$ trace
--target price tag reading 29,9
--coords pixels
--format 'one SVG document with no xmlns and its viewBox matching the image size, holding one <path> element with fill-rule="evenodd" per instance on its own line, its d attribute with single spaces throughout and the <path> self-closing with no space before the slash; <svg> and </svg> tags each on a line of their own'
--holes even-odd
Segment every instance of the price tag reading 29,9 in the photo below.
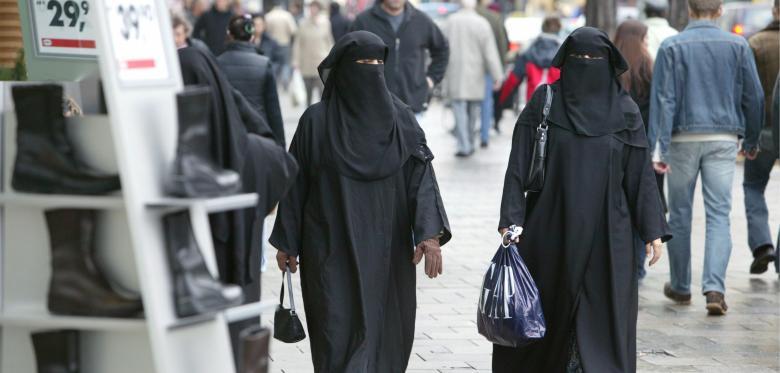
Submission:
<svg viewBox="0 0 780 373">
<path fill-rule="evenodd" d="M 95 30 L 92 26 L 91 18 L 92 18 L 90 0 L 29 0 L 37 54 L 47 56 L 76 57 L 93 57 L 97 56 Z"/>
<path fill-rule="evenodd" d="M 163 46 L 157 8 L 154 0 L 106 0 L 107 19 L 110 33 L 111 46 L 118 68 L 120 80 L 125 83 L 142 83 L 169 79 L 169 73 L 164 46 Z"/>
</svg>

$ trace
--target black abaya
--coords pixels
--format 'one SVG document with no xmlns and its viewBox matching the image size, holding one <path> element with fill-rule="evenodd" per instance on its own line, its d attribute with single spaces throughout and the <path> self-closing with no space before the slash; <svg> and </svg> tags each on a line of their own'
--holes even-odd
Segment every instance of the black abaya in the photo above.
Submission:
<svg viewBox="0 0 780 373">
<path fill-rule="evenodd" d="M 406 370 L 413 342 L 416 307 L 416 271 L 412 261 L 414 246 L 424 240 L 438 237 L 442 245 L 451 238 L 449 226 L 431 163 L 433 157 L 410 109 L 391 95 L 390 107 L 374 108 L 393 111 L 389 122 L 373 122 L 375 133 L 390 134 L 386 137 L 358 138 L 362 132 L 343 127 L 336 130 L 331 126 L 342 125 L 347 121 L 354 126 L 361 124 L 360 114 L 327 113 L 345 106 L 333 105 L 333 96 L 326 96 L 325 100 L 309 108 L 302 117 L 289 149 L 301 167 L 294 187 L 280 204 L 270 243 L 290 256 L 299 256 L 304 304 L 315 372 L 364 373 L 398 373 Z M 349 139 L 349 143 L 377 141 L 381 151 L 367 147 L 333 149 L 340 141 Z M 350 40 L 351 33 L 344 36 L 334 50 Z M 363 163 L 354 155 L 362 152 L 367 156 Z"/>
<path fill-rule="evenodd" d="M 210 54 L 193 47 L 178 50 L 183 80 L 186 85 L 207 85 L 211 90 L 212 105 L 209 133 L 212 142 L 209 150 L 215 163 L 221 167 L 237 171 L 241 177 L 243 193 L 258 193 L 258 204 L 253 208 L 209 215 L 218 269 L 222 280 L 242 287 L 245 303 L 255 302 L 260 299 L 260 240 L 263 220 L 291 186 L 298 169 L 294 160 L 284 149 L 272 140 L 272 133 L 265 123 L 231 86 Z M 239 355 L 238 333 L 244 328 L 259 323 L 259 317 L 231 323 L 230 329 L 235 357 Z"/>
<path fill-rule="evenodd" d="M 511 348 L 494 345 L 493 371 L 498 373 L 537 372 L 564 373 L 569 360 L 570 338 L 574 333 L 584 373 L 627 373 L 636 371 L 636 326 L 638 302 L 637 270 L 633 240 L 633 227 L 645 242 L 670 239 L 651 165 L 651 157 L 638 109 L 628 95 L 619 95 L 622 124 L 617 121 L 594 123 L 597 128 L 586 128 L 590 123 L 582 115 L 563 127 L 551 122 L 545 184 L 541 192 L 523 194 L 524 181 L 531 157 L 536 127 L 541 120 L 544 89 L 536 92 L 518 120 L 514 130 L 512 150 L 505 178 L 499 228 L 515 224 L 525 227 L 519 251 L 538 286 L 548 331 L 541 341 L 523 348 Z M 561 83 L 554 83 L 554 94 L 561 95 Z"/>
</svg>

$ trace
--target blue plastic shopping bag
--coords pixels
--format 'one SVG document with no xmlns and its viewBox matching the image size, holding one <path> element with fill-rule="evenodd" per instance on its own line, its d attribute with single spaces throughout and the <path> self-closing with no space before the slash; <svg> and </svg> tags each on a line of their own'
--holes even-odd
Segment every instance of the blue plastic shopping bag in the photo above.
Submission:
<svg viewBox="0 0 780 373">
<path fill-rule="evenodd" d="M 542 338 L 546 330 L 545 322 L 538 290 L 514 243 L 506 245 L 502 242 L 491 263 L 485 275 L 479 302 L 477 321 L 479 333 L 484 336 L 492 343 L 509 347 L 520 347 L 531 343 Z"/>
</svg>

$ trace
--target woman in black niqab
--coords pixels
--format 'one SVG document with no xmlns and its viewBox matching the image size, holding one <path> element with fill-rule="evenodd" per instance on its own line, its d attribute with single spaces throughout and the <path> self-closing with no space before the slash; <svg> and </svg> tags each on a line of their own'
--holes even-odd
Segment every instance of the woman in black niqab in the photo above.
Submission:
<svg viewBox="0 0 780 373">
<path fill-rule="evenodd" d="M 604 33 L 596 29 L 585 27 L 574 31 L 560 48 L 553 65 L 561 69 L 561 79 L 552 85 L 554 96 L 549 119 L 550 123 L 545 183 L 541 191 L 524 193 L 524 184 L 545 99 L 545 87 L 538 89 L 518 119 L 513 136 L 513 144 L 504 184 L 499 231 L 514 224 L 525 228 L 518 247 L 539 289 L 548 332 L 541 341 L 520 349 L 494 345 L 493 372 L 568 372 L 627 373 L 636 371 L 636 325 L 638 305 L 638 286 L 633 234 L 634 228 L 655 253 L 653 260 L 658 260 L 661 242 L 670 239 L 651 165 L 651 156 L 638 108 L 616 78 L 629 67 Z"/>
<path fill-rule="evenodd" d="M 281 269 L 288 264 L 293 268 L 300 259 L 302 289 L 314 372 L 377 373 L 405 372 L 411 354 L 416 310 L 416 264 L 425 254 L 427 275 L 434 277 L 441 273 L 440 247 L 450 239 L 451 234 L 431 162 L 433 157 L 412 111 L 386 89 L 381 61 L 387 56 L 387 48 L 379 36 L 360 30 L 343 36 L 318 69 L 325 84 L 323 101 L 308 108 L 301 118 L 289 149 L 302 169 L 291 192 L 281 201 L 270 242 L 279 250 L 277 258 Z"/>
</svg>

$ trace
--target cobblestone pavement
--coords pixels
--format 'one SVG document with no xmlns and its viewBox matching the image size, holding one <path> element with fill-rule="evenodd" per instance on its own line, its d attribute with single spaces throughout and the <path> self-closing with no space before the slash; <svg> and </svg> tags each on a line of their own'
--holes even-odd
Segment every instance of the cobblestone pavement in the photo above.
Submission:
<svg viewBox="0 0 780 373">
<path fill-rule="evenodd" d="M 514 119 L 506 112 L 502 135 L 492 134 L 490 148 L 480 149 L 469 159 L 455 159 L 455 138 L 447 132 L 452 125 L 452 114 L 440 105 L 434 105 L 422 122 L 435 157 L 434 163 L 454 237 L 444 248 L 444 275 L 434 280 L 425 277 L 420 266 L 418 273 L 418 304 L 415 342 L 408 369 L 409 373 L 458 372 L 491 372 L 491 345 L 477 333 L 475 320 L 476 304 L 484 271 L 498 244 L 496 230 L 503 178 L 510 147 L 510 140 Z M 731 309 L 726 317 L 706 317 L 703 296 L 694 296 L 692 306 L 677 306 L 666 300 L 662 293 L 663 284 L 668 278 L 668 261 L 666 257 L 650 271 L 640 289 L 640 310 L 638 328 L 638 372 L 780 372 L 780 308 L 778 298 L 780 284 L 774 270 L 758 277 L 749 275 L 748 268 L 752 258 L 746 246 L 746 226 L 741 182 L 743 168 L 739 164 L 734 184 L 731 234 L 734 242 L 728 273 L 726 299 Z M 308 341 L 287 345 L 275 340 L 272 344 L 272 372 L 297 373 L 312 372 Z M 693 245 L 693 289 L 700 287 L 705 220 L 701 192 L 697 191 L 694 218 Z M 770 226 L 776 233 L 780 222 L 780 167 L 775 167 L 767 193 L 771 212 Z M 263 293 L 265 297 L 278 297 L 280 276 L 272 261 L 263 277 Z M 301 111 L 285 107 L 289 142 Z M 263 318 L 270 324 L 272 313 Z M 298 305 L 302 304 L 298 293 Z"/>
</svg>

